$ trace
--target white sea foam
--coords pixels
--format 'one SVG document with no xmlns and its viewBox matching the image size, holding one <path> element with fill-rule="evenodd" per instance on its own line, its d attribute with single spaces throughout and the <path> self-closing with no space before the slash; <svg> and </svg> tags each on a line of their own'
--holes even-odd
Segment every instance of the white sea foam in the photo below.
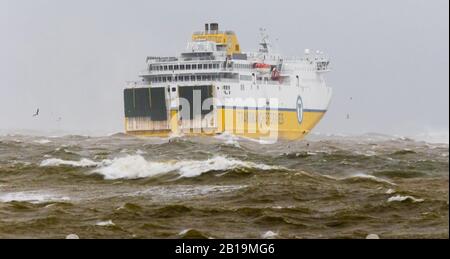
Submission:
<svg viewBox="0 0 450 259">
<path fill-rule="evenodd" d="M 147 196 L 152 199 L 161 200 L 184 200 L 199 197 L 205 196 L 210 197 L 214 195 L 224 194 L 231 193 L 248 187 L 244 185 L 227 185 L 223 186 L 219 185 L 204 185 L 200 186 L 182 185 L 177 185 L 175 186 L 159 186 L 151 187 L 145 190 L 136 192 L 129 195 L 130 196 Z"/>
<path fill-rule="evenodd" d="M 239 145 L 239 141 L 246 141 L 253 142 L 257 143 L 261 145 L 273 145 L 276 141 L 272 139 L 268 138 L 263 139 L 265 138 L 257 139 L 243 136 L 239 136 L 228 133 L 224 133 L 222 134 L 214 137 L 217 139 L 224 140 L 226 144 Z"/>
<path fill-rule="evenodd" d="M 148 153 L 144 151 L 143 151 L 139 149 L 139 150 L 136 151 L 137 156 L 138 155 L 143 155 Z"/>
<path fill-rule="evenodd" d="M 418 141 L 422 141 L 435 144 L 449 144 L 449 133 L 448 129 L 446 130 L 435 131 L 433 130 L 427 130 L 423 133 L 415 135 L 410 137 L 411 138 Z"/>
<path fill-rule="evenodd" d="M 223 140 L 226 145 L 229 145 L 234 146 L 240 148 L 240 145 L 238 141 L 239 141 L 239 137 L 236 136 L 228 133 L 224 133 L 215 137 L 216 139 Z"/>
<path fill-rule="evenodd" d="M 262 164 L 258 164 L 250 162 L 246 162 L 222 156 L 218 156 L 210 159 L 201 161 L 195 160 L 178 161 L 158 162 L 147 161 L 142 156 L 136 155 L 113 159 L 110 163 L 108 162 L 104 162 L 105 166 L 100 167 L 94 170 L 94 172 L 103 175 L 105 179 L 109 180 L 120 179 L 135 179 L 153 177 L 158 176 L 172 172 L 177 173 L 180 177 L 187 178 L 200 176 L 201 174 L 212 171 L 222 171 L 240 168 L 254 168 L 262 170 L 269 170 L 275 168 L 270 166 Z"/>
<path fill-rule="evenodd" d="M 54 158 L 50 158 L 50 159 L 43 160 L 40 165 L 42 167 L 54 167 L 63 165 L 67 166 L 78 167 L 94 167 L 99 165 L 99 163 L 93 161 L 88 159 L 82 159 L 79 161 L 71 161 Z"/>
<path fill-rule="evenodd" d="M 410 196 L 405 196 L 397 195 L 388 199 L 388 201 L 389 203 L 394 202 L 401 202 L 406 201 L 408 200 L 413 202 L 414 203 L 419 203 L 424 202 L 424 199 L 418 199 L 414 197 Z"/>
<path fill-rule="evenodd" d="M 377 240 L 381 238 L 376 234 L 370 234 L 365 238 L 371 240 Z"/>
<path fill-rule="evenodd" d="M 53 142 L 47 139 L 42 139 L 33 141 L 35 143 L 45 145 L 43 144 L 47 144 Z"/>
<path fill-rule="evenodd" d="M 340 181 L 344 180 L 361 179 L 365 179 L 380 183 L 388 184 L 389 185 L 396 186 L 396 184 L 385 179 L 377 177 L 372 175 L 368 175 L 363 173 L 358 173 L 353 175 L 352 175 L 342 178 L 338 178 L 328 175 L 322 175 L 323 177 L 335 180 L 340 180 Z"/>
<path fill-rule="evenodd" d="M 367 179 L 375 182 L 388 184 L 391 185 L 395 186 L 396 184 L 385 179 L 381 178 L 372 175 L 362 174 L 364 173 L 360 173 L 353 175 L 344 178 L 341 180 L 356 179 Z"/>
<path fill-rule="evenodd" d="M 278 235 L 279 234 L 272 231 L 268 231 L 266 232 L 260 236 L 264 239 L 273 239 L 277 237 Z"/>
<path fill-rule="evenodd" d="M 386 194 L 390 194 L 389 195 L 397 193 L 396 192 L 396 191 L 392 189 L 388 189 L 386 192 Z"/>
<path fill-rule="evenodd" d="M 185 229 L 181 231 L 181 233 L 180 231 L 178 235 L 180 236 L 184 236 L 185 235 L 190 231 L 192 230 L 190 229 Z"/>
<path fill-rule="evenodd" d="M 73 240 L 75 240 L 80 239 L 78 235 L 74 234 L 70 234 L 66 236 L 66 239 Z"/>
<path fill-rule="evenodd" d="M 69 197 L 58 195 L 50 192 L 36 191 L 26 191 L 22 192 L 14 192 L 0 193 L 0 202 L 4 202 L 4 203 L 16 201 L 17 202 L 28 202 L 32 203 L 37 204 L 48 202 L 69 201 L 70 199 Z"/>
<path fill-rule="evenodd" d="M 115 222 L 114 224 L 112 220 L 107 220 L 109 221 L 101 221 L 96 223 L 95 225 L 97 226 L 106 227 L 111 226 L 115 226 Z"/>
</svg>

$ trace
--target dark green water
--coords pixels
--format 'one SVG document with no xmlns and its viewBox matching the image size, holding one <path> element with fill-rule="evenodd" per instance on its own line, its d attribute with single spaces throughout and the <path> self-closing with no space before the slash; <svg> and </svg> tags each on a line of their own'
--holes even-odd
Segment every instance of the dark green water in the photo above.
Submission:
<svg viewBox="0 0 450 259">
<path fill-rule="evenodd" d="M 0 238 L 64 238 L 69 234 L 76 234 L 81 238 L 364 238 L 369 234 L 376 234 L 383 238 L 449 238 L 449 144 L 434 144 L 378 135 L 355 137 L 326 137 L 312 136 L 307 141 L 285 142 L 267 145 L 225 136 L 216 138 L 145 139 L 116 135 L 99 138 L 72 136 L 58 138 L 22 136 L 0 136 Z"/>
</svg>

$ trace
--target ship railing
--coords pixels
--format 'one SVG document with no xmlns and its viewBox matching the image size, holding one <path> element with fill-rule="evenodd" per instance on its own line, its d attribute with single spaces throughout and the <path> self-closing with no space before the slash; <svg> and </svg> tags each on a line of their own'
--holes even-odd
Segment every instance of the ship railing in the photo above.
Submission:
<svg viewBox="0 0 450 259">
<path fill-rule="evenodd" d="M 192 34 L 196 36 L 203 35 L 218 34 L 222 34 L 231 35 L 235 34 L 234 31 L 221 31 L 211 30 L 207 32 L 205 31 L 197 31 Z"/>
<path fill-rule="evenodd" d="M 127 88 L 137 88 L 150 87 L 150 84 L 148 82 L 138 81 L 127 81 L 126 84 Z"/>
<path fill-rule="evenodd" d="M 177 57 L 162 57 L 151 56 L 147 57 L 147 64 L 149 61 L 160 62 L 172 62 L 177 61 L 180 59 Z"/>
</svg>

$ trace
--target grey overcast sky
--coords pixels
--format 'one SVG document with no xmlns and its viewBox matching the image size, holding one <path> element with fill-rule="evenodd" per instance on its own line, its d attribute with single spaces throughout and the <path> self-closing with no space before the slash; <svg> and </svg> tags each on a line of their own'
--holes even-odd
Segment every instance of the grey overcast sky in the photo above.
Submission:
<svg viewBox="0 0 450 259">
<path fill-rule="evenodd" d="M 316 131 L 324 133 L 361 133 L 374 132 L 405 135 L 428 131 L 448 131 L 449 119 L 449 0 L 325 0 L 305 1 L 299 0 L 215 1 L 83 0 L 0 0 L 0 130 L 9 131 L 16 129 L 43 130 L 61 130 L 73 133 L 93 133 L 104 134 L 123 131 L 123 109 L 122 92 L 126 81 L 135 80 L 145 65 L 145 57 L 151 55 L 175 55 L 184 49 L 192 31 L 202 30 L 205 22 L 219 22 L 223 29 L 236 31 L 244 51 L 257 49 L 260 27 L 266 28 L 285 56 L 300 56 L 305 48 L 319 49 L 327 53 L 332 60 L 333 72 L 327 75 L 327 81 L 335 90 L 330 110 Z M 39 119 L 30 118 L 38 106 L 42 112 Z M 351 120 L 345 119 L 349 113 Z"/>
</svg>

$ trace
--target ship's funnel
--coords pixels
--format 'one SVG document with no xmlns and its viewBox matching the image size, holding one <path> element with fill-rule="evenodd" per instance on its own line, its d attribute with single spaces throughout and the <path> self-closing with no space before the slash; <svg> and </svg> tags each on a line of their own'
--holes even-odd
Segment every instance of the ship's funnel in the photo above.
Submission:
<svg viewBox="0 0 450 259">
<path fill-rule="evenodd" d="M 209 24 L 205 24 L 205 33 L 208 34 L 209 32 Z"/>
<path fill-rule="evenodd" d="M 212 23 L 211 22 L 210 27 L 211 32 L 213 32 L 217 33 L 219 30 L 219 24 L 217 23 Z"/>
</svg>

